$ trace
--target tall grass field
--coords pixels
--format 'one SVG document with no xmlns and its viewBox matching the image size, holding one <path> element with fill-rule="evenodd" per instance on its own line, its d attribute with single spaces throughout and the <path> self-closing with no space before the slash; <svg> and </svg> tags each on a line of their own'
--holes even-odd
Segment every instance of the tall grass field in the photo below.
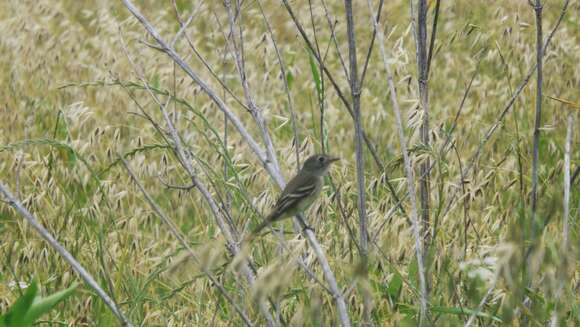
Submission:
<svg viewBox="0 0 580 327">
<path fill-rule="evenodd" d="M 580 212 L 580 2 L 573 0 L 420 0 L 398 1 L 368 0 L 194 0 L 82 0 L 1 0 L 0 5 L 0 326 L 21 326 L 16 316 L 24 317 L 27 288 L 37 287 L 38 300 L 67 289 L 67 295 L 25 326 L 419 326 L 580 326 L 580 273 L 578 223 Z M 342 158 L 331 167 L 319 197 L 301 216 L 309 228 L 304 228 L 297 217 L 276 222 L 253 239 L 248 235 L 269 213 L 284 186 L 311 154 L 326 153 Z"/>
</svg>

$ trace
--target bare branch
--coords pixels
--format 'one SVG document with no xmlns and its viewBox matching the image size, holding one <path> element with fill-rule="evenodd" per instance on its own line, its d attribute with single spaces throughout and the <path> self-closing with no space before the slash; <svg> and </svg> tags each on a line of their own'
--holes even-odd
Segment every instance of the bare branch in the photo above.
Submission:
<svg viewBox="0 0 580 327">
<path fill-rule="evenodd" d="M 535 7 L 534 5 L 536 24 L 536 64 L 537 68 L 536 99 L 535 118 L 533 140 L 532 176 L 531 203 L 531 232 L 532 242 L 535 239 L 537 230 L 536 229 L 537 201 L 538 176 L 539 154 L 540 130 L 541 122 L 542 100 L 543 72 L 543 48 L 542 19 L 542 5 L 541 0 L 535 0 Z"/>
<path fill-rule="evenodd" d="M 313 54 L 318 63 L 323 63 L 323 58 L 317 55 L 315 51 L 315 47 L 310 40 L 306 34 L 302 26 L 297 19 L 294 12 L 291 7 L 287 0 L 282 0 L 285 7 L 295 25 L 306 44 Z M 328 69 L 325 65 L 321 65 L 323 71 L 327 76 L 339 98 L 344 105 L 347 110 L 352 118 L 354 119 L 354 113 L 349 102 L 337 83 L 335 79 Z M 373 157 L 374 161 L 381 171 L 386 170 L 380 158 L 377 153 L 375 148 L 367 135 L 363 133 L 363 137 L 369 151 Z"/>
<path fill-rule="evenodd" d="M 235 20 L 230 1 L 226 0 L 225 4 L 228 11 L 229 24 L 230 28 L 231 42 L 227 42 L 227 44 L 231 44 L 231 50 L 234 52 L 236 65 L 246 100 L 246 104 L 255 122 L 258 126 L 264 143 L 266 148 L 266 160 L 275 166 L 279 166 L 276 157 L 276 155 L 273 143 L 262 114 L 262 109 L 258 107 L 251 93 L 245 69 L 243 39 L 243 35 L 241 23 L 239 25 L 239 32 L 237 36 L 239 43 L 239 47 L 236 43 Z M 240 7 L 237 10 L 238 20 L 241 20 L 242 15 Z"/>
<path fill-rule="evenodd" d="M 376 37 L 376 32 L 374 29 L 373 32 L 370 43 L 368 48 L 362 73 L 361 72 L 360 85 L 361 89 L 362 89 L 366 75 L 367 70 L 374 45 Z M 379 0 L 379 4 L 376 15 L 376 20 L 380 22 L 380 18 L 382 10 L 384 4 L 384 0 Z"/>
<path fill-rule="evenodd" d="M 14 197 L 8 189 L 0 182 L 0 193 L 4 196 L 7 201 L 18 213 L 24 217 L 27 221 L 52 248 L 57 251 L 64 260 L 69 263 L 78 274 L 97 294 L 111 310 L 123 326 L 132 326 L 131 323 L 119 308 L 112 298 L 103 290 L 92 276 L 52 235 L 49 231 L 44 228 L 38 221 L 35 216 L 30 213 L 21 203 L 18 199 Z"/>
<path fill-rule="evenodd" d="M 300 150 L 299 150 L 301 142 L 300 141 L 300 135 L 298 129 L 297 120 L 293 102 L 287 79 L 287 75 L 286 68 L 279 49 L 269 22 L 264 12 L 260 1 L 258 0 L 257 3 L 263 18 L 269 34 L 276 53 L 277 59 L 279 64 L 285 91 L 287 96 L 288 106 L 291 116 L 292 127 L 294 135 L 295 149 L 296 160 L 297 170 L 300 169 Z"/>
<path fill-rule="evenodd" d="M 168 97 L 167 102 L 163 105 L 157 96 L 149 87 L 137 66 L 129 54 L 122 40 L 121 44 L 126 55 L 138 75 L 138 77 L 146 88 L 150 95 L 159 107 L 171 136 L 174 145 L 174 149 L 179 161 L 191 180 L 193 186 L 200 191 L 204 199 L 210 208 L 217 223 L 227 242 L 227 247 L 233 256 L 236 256 L 241 252 L 234 236 L 235 232 L 227 223 L 216 202 L 207 188 L 199 181 L 186 151 L 181 142 L 181 138 L 166 110 L 166 109 L 172 97 Z M 253 287 L 255 280 L 255 276 L 245 259 L 241 268 L 249 285 Z M 258 304 L 261 312 L 269 326 L 275 326 L 276 324 L 262 300 Z"/>
<path fill-rule="evenodd" d="M 380 26 L 380 22 L 375 19 L 375 15 L 372 9 L 371 1 L 367 0 L 368 7 L 373 24 L 374 29 L 377 33 L 379 46 L 382 57 L 387 79 L 387 86 L 389 90 L 397 127 L 400 145 L 403 157 L 409 196 L 411 204 L 411 219 L 413 232 L 415 240 L 415 248 L 418 270 L 420 289 L 420 307 L 419 326 L 423 325 L 428 316 L 428 303 L 425 270 L 423 259 L 423 246 L 421 232 L 421 227 L 418 220 L 416 194 L 415 195 L 414 173 L 406 144 L 406 139 L 403 126 L 395 87 L 384 44 L 384 37 Z"/>
<path fill-rule="evenodd" d="M 199 259 L 196 254 L 171 220 L 163 211 L 145 189 L 138 179 L 128 163 L 120 154 L 119 157 L 131 178 L 144 196 L 146 201 L 151 207 L 156 214 L 168 228 L 170 232 L 188 252 L 195 262 L 199 264 L 199 267 L 202 271 L 218 289 L 220 292 L 232 306 L 242 319 L 247 326 L 253 326 L 253 324 L 243 309 L 238 306 L 238 305 L 225 288 L 206 266 L 201 265 Z"/>
<path fill-rule="evenodd" d="M 566 250 L 568 249 L 569 225 L 570 224 L 569 217 L 570 216 L 569 211 L 570 189 L 571 185 L 571 169 L 570 165 L 571 159 L 572 144 L 574 127 L 574 113 L 570 112 L 567 118 L 567 130 L 565 146 L 564 163 L 564 182 L 563 215 L 563 230 L 562 234 L 563 238 L 563 243 L 562 248 Z"/>
<path fill-rule="evenodd" d="M 123 0 L 124 4 L 128 9 L 139 21 L 153 38 L 165 49 L 166 54 L 172 58 L 201 88 L 219 108 L 223 112 L 224 112 L 238 131 L 275 182 L 282 188 L 285 186 L 285 182 L 278 166 L 267 159 L 266 153 L 254 140 L 245 128 L 237 116 L 230 110 L 222 99 L 203 81 L 193 71 L 174 50 L 168 46 L 153 27 L 137 9 L 130 0 Z M 314 234 L 311 230 L 307 229 L 303 232 L 318 260 L 333 297 L 336 303 L 341 321 L 345 326 L 350 326 L 350 322 L 344 298 L 338 287 L 334 274 L 319 243 Z"/>
<path fill-rule="evenodd" d="M 478 147 L 474 153 L 470 158 L 464 169 L 463 177 L 468 178 L 471 170 L 475 164 L 479 159 L 484 147 L 491 138 L 495 132 L 502 123 L 505 117 L 527 85 L 537 68 L 536 63 L 528 72 L 500 113 L 496 121 L 485 133 Z M 569 0 L 564 0 L 563 6 L 557 21 L 546 40 L 543 47 L 542 52 L 545 53 L 561 23 L 567 11 L 569 3 Z M 449 197 L 448 203 L 442 216 L 444 217 L 452 208 L 455 200 L 457 198 L 458 190 L 456 189 Z"/>
<path fill-rule="evenodd" d="M 324 9 L 327 22 L 328 25 L 331 32 L 331 39 L 335 47 L 341 66 L 343 69 L 344 74 L 347 79 L 349 78 L 348 70 L 347 68 L 341 52 L 340 49 L 335 31 L 336 30 L 336 26 L 337 20 L 333 22 L 330 15 L 328 8 L 325 2 L 325 0 L 321 0 L 321 3 Z"/>
<path fill-rule="evenodd" d="M 360 247 L 361 255 L 361 264 L 363 268 L 363 277 L 367 279 L 368 269 L 368 237 L 365 192 L 364 160 L 363 151 L 363 129 L 361 119 L 360 99 L 361 91 L 358 76 L 358 65 L 357 60 L 355 30 L 353 14 L 352 0 L 344 0 L 346 16 L 349 52 L 349 75 L 352 103 L 352 107 L 354 114 L 355 136 L 355 151 L 358 199 L 357 203 L 359 218 Z M 365 325 L 372 326 L 372 298 L 367 294 L 363 294 L 363 306 Z"/>
<path fill-rule="evenodd" d="M 427 75 L 429 75 L 431 64 L 432 59 L 434 50 L 434 46 L 436 38 L 436 34 L 438 23 L 440 8 L 440 6 L 441 0 L 436 0 L 436 2 L 433 21 L 432 26 L 429 48 L 427 62 Z"/>
<path fill-rule="evenodd" d="M 234 126 L 244 138 L 254 153 L 255 152 L 258 156 L 258 157 L 264 166 L 268 167 L 272 165 L 272 163 L 267 161 L 265 152 L 256 142 L 246 129 L 237 115 L 235 115 L 225 103 L 208 84 L 206 84 L 176 52 L 165 42 L 154 28 L 138 10 L 130 0 L 122 0 L 124 4 L 128 9 L 139 21 L 164 50 L 165 53 L 174 60 L 195 83 L 199 85 L 203 92 L 207 94 L 220 110 L 226 114 Z M 266 169 L 270 172 L 273 169 Z M 272 176 L 273 178 L 277 179 L 277 177 Z"/>
<path fill-rule="evenodd" d="M 420 102 L 423 113 L 423 120 L 420 131 L 422 146 L 429 148 L 429 133 L 430 135 L 429 119 L 428 76 L 427 47 L 427 0 L 418 0 L 419 4 L 418 9 L 418 32 L 415 37 L 417 52 L 418 78 L 418 82 Z M 429 211 L 430 205 L 430 169 L 429 171 L 430 161 L 428 157 L 420 164 L 420 171 L 421 173 L 419 181 L 420 185 L 420 199 L 423 228 L 425 232 L 424 239 L 424 246 L 426 249 L 429 243 L 430 232 L 430 215 Z"/>
</svg>

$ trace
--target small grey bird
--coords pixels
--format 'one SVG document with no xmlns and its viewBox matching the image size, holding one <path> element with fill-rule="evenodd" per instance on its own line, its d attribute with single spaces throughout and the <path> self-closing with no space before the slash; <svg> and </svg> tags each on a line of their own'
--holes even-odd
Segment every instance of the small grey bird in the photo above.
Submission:
<svg viewBox="0 0 580 327">
<path fill-rule="evenodd" d="M 272 223 L 297 214 L 307 209 L 317 198 L 323 185 L 323 178 L 329 170 L 331 164 L 340 158 L 324 154 L 317 154 L 310 157 L 305 161 L 302 169 L 290 181 L 285 187 L 271 212 L 259 226 L 255 228 L 251 235 L 253 237 L 257 235 L 261 230 Z"/>
</svg>

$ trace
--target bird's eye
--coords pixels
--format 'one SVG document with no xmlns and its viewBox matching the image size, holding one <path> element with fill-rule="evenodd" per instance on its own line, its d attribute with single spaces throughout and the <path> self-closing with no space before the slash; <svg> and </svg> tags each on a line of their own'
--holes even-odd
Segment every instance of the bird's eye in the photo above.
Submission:
<svg viewBox="0 0 580 327">
<path fill-rule="evenodd" d="M 323 162 L 325 161 L 325 158 L 322 156 L 321 155 L 318 159 L 318 161 L 322 163 Z"/>
</svg>

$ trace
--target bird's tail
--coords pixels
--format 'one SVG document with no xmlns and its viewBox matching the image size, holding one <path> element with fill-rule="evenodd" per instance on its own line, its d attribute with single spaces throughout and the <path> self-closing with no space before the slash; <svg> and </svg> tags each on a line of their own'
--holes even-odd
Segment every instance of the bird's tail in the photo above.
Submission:
<svg viewBox="0 0 580 327">
<path fill-rule="evenodd" d="M 254 239 L 263 229 L 267 227 L 279 217 L 279 214 L 275 211 L 274 211 L 266 217 L 262 223 L 255 228 L 253 229 L 248 238 L 250 241 Z"/>
</svg>

